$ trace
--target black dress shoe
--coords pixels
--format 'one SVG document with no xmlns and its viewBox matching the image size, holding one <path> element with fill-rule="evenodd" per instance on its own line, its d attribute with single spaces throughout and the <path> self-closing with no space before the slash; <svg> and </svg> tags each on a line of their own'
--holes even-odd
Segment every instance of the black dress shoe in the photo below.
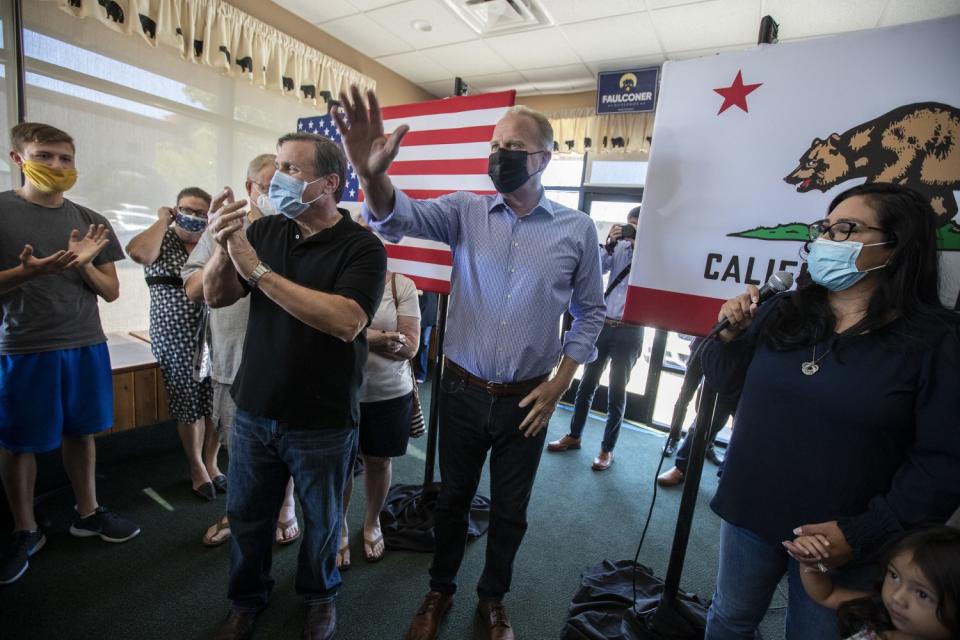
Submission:
<svg viewBox="0 0 960 640">
<path fill-rule="evenodd" d="M 707 449 L 705 453 L 705 459 L 710 462 L 718 466 L 722 464 L 723 458 L 719 456 L 713 445 L 710 445 Z"/>
<path fill-rule="evenodd" d="M 225 475 L 221 474 L 212 479 L 212 483 L 217 491 L 226 494 L 228 485 L 227 481 L 227 477 Z"/>
<path fill-rule="evenodd" d="M 302 640 L 330 640 L 334 638 L 336 626 L 336 612 L 335 603 L 331 602 L 327 603 L 313 602 L 315 603 L 307 603 L 308 610 L 306 620 L 303 629 Z"/>
<path fill-rule="evenodd" d="M 677 447 L 677 441 L 669 437 L 664 446 L 663 450 L 666 457 L 670 457 L 674 455 Z"/>
<path fill-rule="evenodd" d="M 252 637 L 253 627 L 259 612 L 232 608 L 224 622 L 219 626 L 214 635 L 212 640 L 247 640 Z"/>
<path fill-rule="evenodd" d="M 200 498 L 206 501 L 211 501 L 215 500 L 217 495 L 215 486 L 212 482 L 208 482 L 198 487 L 192 489 L 193 493 Z"/>
</svg>

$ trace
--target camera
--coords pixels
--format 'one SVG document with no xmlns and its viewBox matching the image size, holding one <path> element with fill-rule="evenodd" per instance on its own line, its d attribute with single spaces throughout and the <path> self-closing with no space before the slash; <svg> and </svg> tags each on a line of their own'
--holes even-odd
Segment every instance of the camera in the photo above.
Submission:
<svg viewBox="0 0 960 640">
<path fill-rule="evenodd" d="M 618 241 L 622 239 L 636 239 L 636 228 L 630 224 L 625 224 L 623 225 L 619 225 L 621 235 L 618 240 L 614 240 L 608 237 L 605 248 L 611 254 L 614 250 Z"/>
</svg>

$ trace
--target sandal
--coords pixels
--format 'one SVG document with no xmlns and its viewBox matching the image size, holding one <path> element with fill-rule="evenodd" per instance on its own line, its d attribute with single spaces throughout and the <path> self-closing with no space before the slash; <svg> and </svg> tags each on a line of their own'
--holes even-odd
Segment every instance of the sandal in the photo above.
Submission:
<svg viewBox="0 0 960 640">
<path fill-rule="evenodd" d="M 385 546 L 383 540 L 382 532 L 373 541 L 368 541 L 366 537 L 364 537 L 364 547 L 365 559 L 369 562 L 376 562 L 382 559 L 385 551 Z M 375 551 L 379 546 L 379 552 Z"/>
<path fill-rule="evenodd" d="M 280 545 L 287 545 L 297 540 L 301 536 L 301 531 L 298 524 L 297 518 L 295 516 L 288 521 L 278 522 L 276 532 L 276 542 Z M 289 535 L 286 533 L 291 529 L 295 529 L 295 534 Z"/>
<path fill-rule="evenodd" d="M 336 562 L 337 568 L 341 571 L 345 571 L 349 569 L 351 565 L 349 542 L 348 536 L 341 536 L 341 545 L 337 553 Z"/>
<path fill-rule="evenodd" d="M 231 535 L 230 525 L 227 517 L 224 516 L 208 529 L 202 539 L 203 546 L 213 547 L 218 546 L 226 542 L 230 539 Z"/>
</svg>

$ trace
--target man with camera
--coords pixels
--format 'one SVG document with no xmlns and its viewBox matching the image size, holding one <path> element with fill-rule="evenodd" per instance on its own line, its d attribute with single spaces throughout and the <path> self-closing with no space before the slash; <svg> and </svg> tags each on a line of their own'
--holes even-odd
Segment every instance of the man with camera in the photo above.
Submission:
<svg viewBox="0 0 960 640">
<path fill-rule="evenodd" d="M 548 452 L 560 452 L 580 448 L 583 429 L 601 376 L 609 360 L 610 366 L 606 427 L 599 455 L 592 462 L 593 471 L 606 471 L 614 461 L 613 452 L 622 422 L 626 401 L 626 387 L 643 343 L 643 328 L 622 322 L 628 283 L 628 276 L 633 258 L 633 253 L 640 210 L 639 205 L 628 212 L 626 225 L 614 225 L 600 252 L 603 272 L 612 274 L 605 292 L 606 315 L 603 328 L 596 344 L 597 358 L 586 366 L 576 395 L 575 408 L 571 421 L 569 434 L 548 444 Z"/>
</svg>

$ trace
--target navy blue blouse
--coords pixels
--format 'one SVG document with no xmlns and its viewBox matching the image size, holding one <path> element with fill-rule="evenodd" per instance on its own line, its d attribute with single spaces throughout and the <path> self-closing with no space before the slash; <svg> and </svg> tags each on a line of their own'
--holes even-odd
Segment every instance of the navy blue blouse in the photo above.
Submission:
<svg viewBox="0 0 960 640">
<path fill-rule="evenodd" d="M 837 334 L 816 345 L 819 372 L 804 376 L 800 366 L 813 358 L 814 345 L 791 351 L 775 351 L 759 338 L 772 313 L 789 293 L 763 305 L 749 331 L 727 344 L 715 340 L 703 347 L 702 362 L 706 378 L 722 393 L 741 393 L 724 472 L 711 508 L 726 521 L 751 531 L 774 544 L 794 538 L 792 530 L 799 525 L 836 520 L 856 552 L 873 549 L 904 528 L 926 521 L 944 522 L 960 504 L 960 337 L 957 323 L 932 324 L 917 341 L 904 339 L 905 323 L 898 320 L 875 332 L 839 339 Z"/>
</svg>

